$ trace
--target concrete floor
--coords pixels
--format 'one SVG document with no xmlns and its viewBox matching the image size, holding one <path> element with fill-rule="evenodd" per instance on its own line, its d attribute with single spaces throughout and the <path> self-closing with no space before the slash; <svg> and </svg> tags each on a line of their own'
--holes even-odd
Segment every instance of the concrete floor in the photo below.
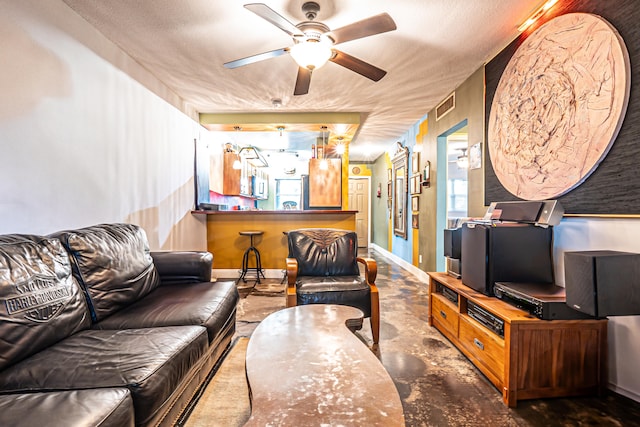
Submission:
<svg viewBox="0 0 640 427">
<path fill-rule="evenodd" d="M 407 426 L 627 426 L 640 426 L 640 403 L 611 392 L 602 397 L 566 398 L 520 401 L 517 408 L 511 409 L 504 405 L 500 393 L 453 345 L 436 330 L 427 325 L 427 286 L 411 274 L 380 254 L 373 251 L 370 255 L 379 263 L 376 283 L 379 288 L 381 305 L 381 337 L 377 355 L 395 382 L 403 404 Z M 253 288 L 251 283 L 239 283 L 239 289 L 242 297 L 238 307 L 237 336 L 250 336 L 256 325 L 270 313 L 285 307 L 284 286 L 279 284 L 279 280 L 269 279 Z M 372 344 L 369 322 L 365 319 L 364 328 L 356 333 L 368 346 Z"/>
</svg>

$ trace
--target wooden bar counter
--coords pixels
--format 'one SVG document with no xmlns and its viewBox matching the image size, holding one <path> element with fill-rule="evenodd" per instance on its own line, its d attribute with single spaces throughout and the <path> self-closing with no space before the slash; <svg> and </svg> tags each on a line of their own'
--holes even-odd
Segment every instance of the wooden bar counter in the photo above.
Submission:
<svg viewBox="0 0 640 427">
<path fill-rule="evenodd" d="M 302 228 L 335 228 L 355 231 L 355 215 L 357 211 L 333 210 L 284 210 L 280 211 L 249 210 L 245 211 L 193 211 L 192 214 L 202 214 L 207 216 L 207 248 L 214 256 L 214 269 L 241 269 L 243 253 L 249 246 L 249 238 L 238 235 L 239 231 L 248 230 L 262 230 L 264 234 L 254 239 L 254 244 L 260 252 L 263 269 L 277 269 L 281 270 L 285 268 L 285 259 L 288 253 L 286 236 L 282 232 Z"/>
</svg>

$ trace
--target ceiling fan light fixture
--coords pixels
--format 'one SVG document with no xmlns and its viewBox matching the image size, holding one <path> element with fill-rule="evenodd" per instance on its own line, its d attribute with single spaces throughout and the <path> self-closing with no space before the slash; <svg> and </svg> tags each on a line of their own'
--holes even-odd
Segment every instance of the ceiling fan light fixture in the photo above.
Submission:
<svg viewBox="0 0 640 427">
<path fill-rule="evenodd" d="M 320 40 L 310 39 L 296 44 L 290 48 L 290 54 L 299 66 L 308 69 L 312 71 L 321 67 L 331 58 L 333 54 L 330 43 L 321 38 Z"/>
<path fill-rule="evenodd" d="M 458 168 L 462 169 L 466 169 L 469 168 L 469 159 L 467 154 L 466 153 L 467 149 L 463 148 L 460 150 L 462 151 L 462 155 L 458 156 L 456 161 Z"/>
</svg>

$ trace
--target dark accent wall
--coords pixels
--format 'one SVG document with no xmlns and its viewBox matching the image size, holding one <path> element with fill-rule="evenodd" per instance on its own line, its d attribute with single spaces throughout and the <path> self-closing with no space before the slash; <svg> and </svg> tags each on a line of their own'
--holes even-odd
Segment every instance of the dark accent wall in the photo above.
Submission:
<svg viewBox="0 0 640 427">
<path fill-rule="evenodd" d="M 615 27 L 623 39 L 629 52 L 631 67 L 631 90 L 629 103 L 625 118 L 617 138 L 607 156 L 593 173 L 579 187 L 558 198 L 568 214 L 640 214 L 640 87 L 637 82 L 640 78 L 640 3 L 636 0 L 575 0 L 557 3 L 534 28 L 529 29 L 488 63 L 485 68 L 486 87 L 485 110 L 485 141 L 491 105 L 495 91 L 503 71 L 512 56 L 528 34 L 553 17 L 572 12 L 592 13 L 602 17 Z M 496 176 L 490 162 L 488 150 L 485 150 L 485 204 L 495 201 L 519 200 L 502 186 Z"/>
</svg>

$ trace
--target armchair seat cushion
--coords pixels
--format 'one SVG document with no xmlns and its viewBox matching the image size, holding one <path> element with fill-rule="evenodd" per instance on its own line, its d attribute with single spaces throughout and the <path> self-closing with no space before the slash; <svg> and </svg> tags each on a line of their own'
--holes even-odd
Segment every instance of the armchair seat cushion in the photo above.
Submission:
<svg viewBox="0 0 640 427">
<path fill-rule="evenodd" d="M 371 313 L 370 292 L 371 288 L 361 276 L 299 276 L 296 283 L 297 291 L 297 305 L 314 304 L 330 304 L 345 305 L 355 307 L 359 309 L 364 313 L 364 317 L 370 317 Z"/>
</svg>

